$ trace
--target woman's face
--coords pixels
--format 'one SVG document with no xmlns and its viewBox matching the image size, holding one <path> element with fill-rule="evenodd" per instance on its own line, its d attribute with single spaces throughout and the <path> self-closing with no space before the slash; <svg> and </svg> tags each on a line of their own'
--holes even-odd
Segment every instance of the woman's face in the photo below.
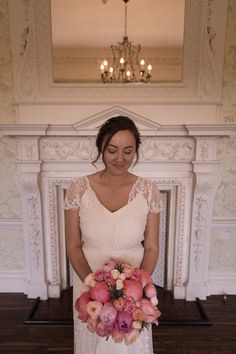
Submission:
<svg viewBox="0 0 236 354">
<path fill-rule="evenodd" d="M 134 157 L 136 153 L 136 143 L 135 138 L 132 132 L 128 130 L 121 130 L 116 133 L 111 139 L 109 143 L 105 149 L 103 153 L 103 160 L 106 166 L 106 168 L 111 174 L 116 175 L 121 175 L 127 172 L 133 161 Z"/>
</svg>

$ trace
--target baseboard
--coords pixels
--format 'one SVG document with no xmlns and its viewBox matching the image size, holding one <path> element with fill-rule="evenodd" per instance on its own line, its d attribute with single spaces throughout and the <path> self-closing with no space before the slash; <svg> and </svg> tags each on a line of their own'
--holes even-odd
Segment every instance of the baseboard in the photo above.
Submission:
<svg viewBox="0 0 236 354">
<path fill-rule="evenodd" d="M 8 271 L 9 272 L 0 272 L 0 291 L 1 293 L 5 292 L 16 293 L 20 292 L 22 293 L 26 293 L 25 273 L 24 271 L 16 271 L 12 272 Z"/>
<path fill-rule="evenodd" d="M 236 295 L 236 273 L 211 273 L 209 274 L 208 283 L 208 296 L 213 295 L 226 295 L 224 294 L 231 295 Z"/>
</svg>

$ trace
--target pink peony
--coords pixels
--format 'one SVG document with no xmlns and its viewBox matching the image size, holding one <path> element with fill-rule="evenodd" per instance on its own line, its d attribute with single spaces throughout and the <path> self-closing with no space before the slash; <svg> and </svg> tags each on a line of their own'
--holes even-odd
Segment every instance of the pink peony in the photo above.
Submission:
<svg viewBox="0 0 236 354">
<path fill-rule="evenodd" d="M 123 292 L 126 297 L 130 297 L 133 298 L 134 301 L 138 301 L 142 298 L 143 292 L 141 283 L 131 280 L 128 279 L 124 281 L 124 285 Z"/>
<path fill-rule="evenodd" d="M 152 297 L 156 296 L 157 292 L 155 287 L 153 283 L 149 283 L 149 284 L 145 286 L 144 291 L 145 294 L 147 298 L 151 299 Z"/>
<path fill-rule="evenodd" d="M 78 317 L 82 322 L 86 322 L 89 317 L 89 316 L 86 309 L 87 304 L 91 301 L 91 299 L 88 292 L 84 292 L 76 301 L 75 303 L 75 307 L 78 313 Z"/>
<path fill-rule="evenodd" d="M 97 319 L 102 309 L 103 305 L 101 302 L 97 301 L 91 301 L 87 304 L 86 308 L 87 312 L 91 318 L 96 319 Z"/>
<path fill-rule="evenodd" d="M 140 269 L 139 272 L 140 276 L 140 280 L 143 288 L 150 283 L 152 283 L 152 279 L 149 273 L 146 271 L 142 269 Z"/>
<path fill-rule="evenodd" d="M 140 330 L 134 329 L 129 333 L 126 333 L 124 337 L 126 345 L 129 345 L 135 342 L 139 336 L 140 332 L 138 331 Z"/>
<path fill-rule="evenodd" d="M 161 314 L 159 310 L 152 304 L 150 300 L 146 299 L 142 299 L 141 302 L 141 309 L 143 310 L 144 314 L 144 321 L 145 321 L 150 324 L 155 323 L 157 319 Z"/>
<path fill-rule="evenodd" d="M 107 303 L 110 299 L 109 289 L 106 283 L 104 282 L 97 282 L 90 290 L 90 296 L 92 300 L 95 300 L 103 303 Z"/>
<path fill-rule="evenodd" d="M 107 326 L 111 326 L 115 321 L 117 316 L 117 311 L 114 306 L 110 303 L 105 303 L 100 313 L 99 317 L 102 322 L 103 323 Z"/>
<path fill-rule="evenodd" d="M 132 315 L 126 311 L 122 310 L 124 311 L 119 312 L 117 317 L 117 321 L 120 331 L 127 333 L 131 332 L 132 328 Z"/>
<path fill-rule="evenodd" d="M 87 323 L 87 327 L 90 332 L 93 333 L 96 331 L 97 323 L 98 323 L 98 319 L 94 319 L 90 317 L 89 319 L 88 317 Z"/>
</svg>

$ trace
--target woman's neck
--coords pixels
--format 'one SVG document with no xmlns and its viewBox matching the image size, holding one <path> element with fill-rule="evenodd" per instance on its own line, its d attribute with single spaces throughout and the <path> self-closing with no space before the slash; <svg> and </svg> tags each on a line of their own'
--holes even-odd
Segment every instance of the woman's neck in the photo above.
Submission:
<svg viewBox="0 0 236 354">
<path fill-rule="evenodd" d="M 106 184 L 113 186 L 120 186 L 123 184 L 128 183 L 126 182 L 130 179 L 131 175 L 128 171 L 125 173 L 119 176 L 113 175 L 106 170 L 104 171 L 105 170 L 101 171 L 99 176 L 100 176 L 101 181 Z"/>
</svg>

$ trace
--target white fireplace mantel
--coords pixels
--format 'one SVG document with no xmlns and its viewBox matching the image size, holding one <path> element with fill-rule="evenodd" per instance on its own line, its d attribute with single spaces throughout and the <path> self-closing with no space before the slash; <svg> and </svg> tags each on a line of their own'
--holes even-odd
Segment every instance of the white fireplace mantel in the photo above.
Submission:
<svg viewBox="0 0 236 354">
<path fill-rule="evenodd" d="M 137 115 L 132 115 L 133 119 L 141 132 L 142 140 L 139 163 L 133 169 L 134 173 L 154 179 L 162 190 L 168 191 L 170 196 L 169 204 L 170 213 L 168 219 L 168 234 L 167 287 L 173 291 L 175 298 L 185 298 L 189 300 L 199 297 L 203 299 L 208 295 L 208 271 L 212 214 L 213 202 L 219 179 L 217 170 L 220 163 L 217 159 L 217 142 L 220 137 L 229 136 L 236 127 L 232 125 L 174 125 L 164 126 Z M 25 292 L 30 298 L 39 296 L 43 299 L 59 296 L 64 285 L 65 259 L 63 205 L 64 192 L 73 178 L 95 171 L 90 162 L 96 154 L 95 145 L 95 137 L 97 129 L 108 116 L 108 113 L 91 117 L 83 121 L 70 125 L 28 124 L 1 124 L 0 129 L 4 135 L 13 136 L 17 139 L 18 147 L 18 158 L 16 162 L 18 171 L 18 186 L 21 196 L 23 215 L 26 271 Z"/>
</svg>

